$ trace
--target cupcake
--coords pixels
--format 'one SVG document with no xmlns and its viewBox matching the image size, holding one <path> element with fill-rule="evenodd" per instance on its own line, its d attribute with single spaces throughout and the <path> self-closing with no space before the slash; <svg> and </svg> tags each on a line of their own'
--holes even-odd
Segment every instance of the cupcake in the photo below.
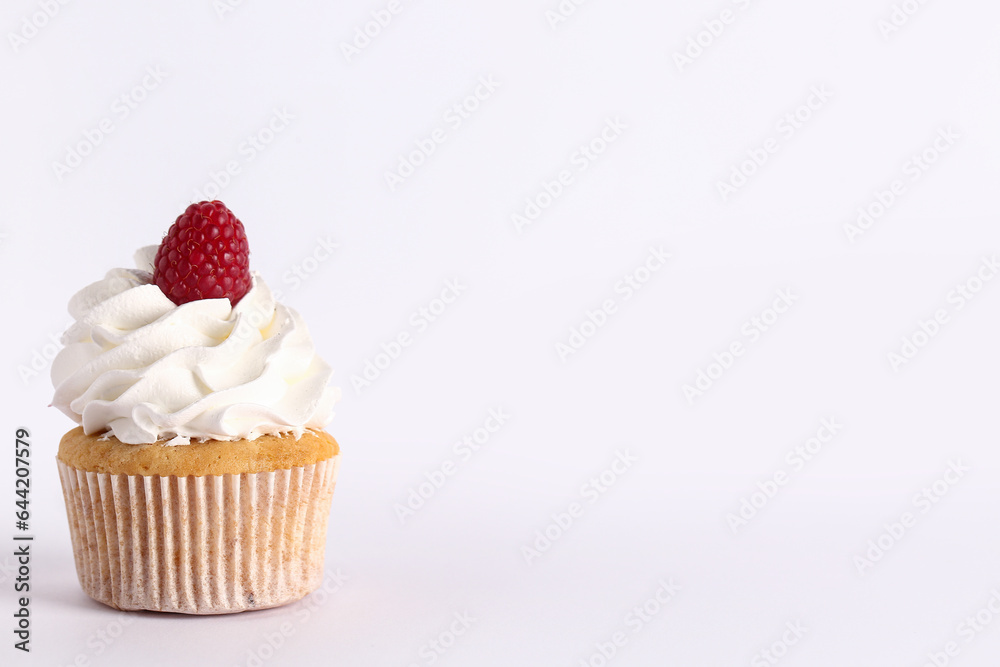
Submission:
<svg viewBox="0 0 1000 667">
<path fill-rule="evenodd" d="M 277 302 L 261 276 L 250 271 L 244 226 L 220 201 L 193 203 L 172 225 L 160 245 L 141 248 L 136 254 L 137 269 L 115 269 L 71 298 L 69 310 L 75 322 L 63 336 L 64 347 L 53 363 L 54 405 L 80 425 L 62 437 L 57 457 L 77 571 L 84 592 L 99 602 L 121 609 L 216 614 L 274 607 L 297 600 L 317 588 L 322 580 L 327 522 L 340 459 L 338 444 L 325 430 L 341 392 L 328 385 L 332 370 L 317 354 L 301 315 Z"/>
</svg>

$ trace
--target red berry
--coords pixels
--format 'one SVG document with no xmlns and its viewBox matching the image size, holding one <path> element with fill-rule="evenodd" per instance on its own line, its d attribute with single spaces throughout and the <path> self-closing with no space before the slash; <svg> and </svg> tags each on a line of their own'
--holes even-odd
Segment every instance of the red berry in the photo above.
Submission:
<svg viewBox="0 0 1000 667">
<path fill-rule="evenodd" d="M 201 299 L 216 298 L 228 298 L 234 307 L 251 288 L 248 244 L 243 225 L 221 201 L 204 201 L 190 205 L 168 230 L 155 256 L 153 277 L 156 284 L 171 301 L 178 305 Z"/>
</svg>

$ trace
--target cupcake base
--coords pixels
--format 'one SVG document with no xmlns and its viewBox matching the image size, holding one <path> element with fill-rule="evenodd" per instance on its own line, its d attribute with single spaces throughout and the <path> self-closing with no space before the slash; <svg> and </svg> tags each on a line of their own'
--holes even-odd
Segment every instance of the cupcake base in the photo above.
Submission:
<svg viewBox="0 0 1000 667">
<path fill-rule="evenodd" d="M 221 614 L 281 606 L 305 596 L 321 584 L 328 517 L 340 460 L 339 453 L 315 464 L 270 472 L 192 476 L 135 475 L 88 472 L 57 461 L 66 504 L 77 572 L 83 589 L 91 598 L 117 609 L 162 611 L 192 614 Z"/>
</svg>

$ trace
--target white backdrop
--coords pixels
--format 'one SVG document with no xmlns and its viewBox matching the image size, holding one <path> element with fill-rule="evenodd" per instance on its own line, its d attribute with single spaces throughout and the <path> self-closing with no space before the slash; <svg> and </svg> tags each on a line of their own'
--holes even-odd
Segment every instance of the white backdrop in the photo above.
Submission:
<svg viewBox="0 0 1000 667">
<path fill-rule="evenodd" d="M 205 0 L 155 8 L 143 3 L 9 0 L 2 9 L 3 160 L 0 166 L 0 282 L 6 315 L 5 438 L 24 426 L 33 434 L 31 655 L 13 650 L 13 546 L 0 548 L 2 664 L 397 665 L 871 665 L 995 665 L 1000 646 L 1000 471 L 996 423 L 1000 281 L 991 281 L 1000 247 L 996 218 L 1000 6 L 992 2 L 728 0 L 663 4 L 646 0 L 377 1 L 334 3 Z M 223 199 L 247 226 L 254 267 L 302 313 L 345 395 L 328 430 L 343 444 L 344 460 L 330 521 L 327 592 L 282 609 L 211 618 L 117 613 L 85 598 L 76 581 L 54 458 L 58 438 L 73 425 L 52 407 L 48 369 L 72 294 L 160 237 L 187 204 L 205 196 Z M 13 545 L 13 456 L 3 456 L 1 541 Z"/>
</svg>

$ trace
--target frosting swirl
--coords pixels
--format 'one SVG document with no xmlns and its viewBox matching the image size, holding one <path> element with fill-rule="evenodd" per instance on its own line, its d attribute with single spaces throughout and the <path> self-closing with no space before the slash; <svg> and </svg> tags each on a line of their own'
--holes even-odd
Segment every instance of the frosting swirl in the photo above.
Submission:
<svg viewBox="0 0 1000 667">
<path fill-rule="evenodd" d="M 69 311 L 75 322 L 63 336 L 64 347 L 54 360 L 51 374 L 55 390 L 53 405 L 82 425 L 87 434 L 108 433 L 124 443 L 139 444 L 169 440 L 168 445 L 188 444 L 191 438 L 224 440 L 253 439 L 261 435 L 290 432 L 298 436 L 307 429 L 323 429 L 330 421 L 341 390 L 327 386 L 332 370 L 316 353 L 306 325 L 296 311 L 277 302 L 261 277 L 254 272 L 252 287 L 234 308 L 226 298 L 193 301 L 177 307 L 152 281 L 152 262 L 158 246 L 147 246 L 136 253 L 137 269 L 115 269 L 71 298 Z"/>
</svg>

